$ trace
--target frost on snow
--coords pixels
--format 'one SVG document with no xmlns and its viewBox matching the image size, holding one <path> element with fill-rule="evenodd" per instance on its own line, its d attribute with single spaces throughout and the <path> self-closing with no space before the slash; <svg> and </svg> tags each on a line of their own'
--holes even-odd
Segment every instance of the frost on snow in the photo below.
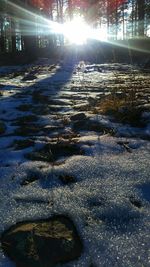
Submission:
<svg viewBox="0 0 150 267">
<path fill-rule="evenodd" d="M 83 74 L 79 71 L 75 71 L 75 67 L 67 63 L 62 67 L 56 64 L 50 69 L 50 62 L 41 65 L 29 66 L 38 70 L 33 79 L 28 79 L 28 72 L 8 77 L 20 67 L 0 68 L 0 73 L 4 73 L 0 82 L 0 153 L 0 233 L 19 222 L 48 218 L 54 215 L 62 215 L 70 217 L 77 228 L 84 247 L 83 252 L 80 258 L 65 264 L 65 266 L 76 267 L 104 266 L 135 267 L 150 266 L 150 176 L 150 152 L 150 116 L 149 109 L 143 112 L 142 117 L 145 123 L 144 127 L 138 127 L 112 119 L 111 115 L 104 114 L 98 111 L 94 111 L 101 99 L 110 94 L 114 84 L 114 70 L 118 75 L 118 92 L 122 84 L 121 79 L 129 83 L 130 77 L 130 66 L 126 66 L 122 69 L 119 64 L 97 66 L 97 69 L 90 70 Z M 147 90 L 148 74 L 138 72 L 137 78 L 141 78 L 146 88 L 142 91 L 141 102 L 143 106 L 148 107 L 150 96 Z M 14 263 L 10 261 L 0 248 L 0 267 L 13 267 Z"/>
</svg>

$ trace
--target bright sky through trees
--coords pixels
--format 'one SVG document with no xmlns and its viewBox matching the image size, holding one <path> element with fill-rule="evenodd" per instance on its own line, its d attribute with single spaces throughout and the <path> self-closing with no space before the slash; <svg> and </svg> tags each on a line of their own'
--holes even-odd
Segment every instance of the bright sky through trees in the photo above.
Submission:
<svg viewBox="0 0 150 267">
<path fill-rule="evenodd" d="M 85 0 L 21 0 L 1 0 L 0 11 L 0 52 L 17 51 L 27 50 L 31 46 L 39 48 L 54 47 L 72 43 L 80 45 L 86 43 L 88 39 L 112 42 L 120 40 L 125 40 L 137 38 L 140 39 L 150 37 L 150 0 Z"/>
</svg>

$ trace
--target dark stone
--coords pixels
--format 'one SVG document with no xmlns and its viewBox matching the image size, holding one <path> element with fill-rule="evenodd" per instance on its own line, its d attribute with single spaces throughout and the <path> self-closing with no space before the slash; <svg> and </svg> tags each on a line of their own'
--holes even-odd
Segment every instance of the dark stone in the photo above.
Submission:
<svg viewBox="0 0 150 267">
<path fill-rule="evenodd" d="M 30 184 L 38 180 L 40 178 L 35 175 L 30 175 L 30 176 L 25 179 L 25 180 L 21 182 L 21 186 L 25 186 Z"/>
<path fill-rule="evenodd" d="M 81 256 L 82 251 L 83 247 L 81 240 L 73 223 L 68 217 L 59 215 L 45 220 L 34 221 L 30 222 L 22 222 L 17 224 L 6 231 L 2 235 L 1 240 L 2 246 L 4 253 L 14 261 L 17 267 L 53 267 L 60 263 L 65 263 L 76 259 Z"/>
<path fill-rule="evenodd" d="M 83 113 L 79 113 L 77 114 L 76 114 L 70 117 L 71 121 L 75 121 L 82 120 L 86 119 L 86 115 Z"/>
<path fill-rule="evenodd" d="M 73 176 L 66 174 L 62 175 L 60 175 L 59 178 L 65 186 L 66 185 L 67 185 L 71 183 L 75 183 L 76 182 L 76 178 Z"/>
<path fill-rule="evenodd" d="M 22 80 L 22 81 L 26 81 L 35 80 L 37 77 L 35 75 L 29 74 L 25 76 Z"/>
<path fill-rule="evenodd" d="M 141 201 L 132 196 L 131 195 L 130 200 L 131 204 L 138 208 L 141 208 L 142 206 L 142 205 Z"/>
</svg>

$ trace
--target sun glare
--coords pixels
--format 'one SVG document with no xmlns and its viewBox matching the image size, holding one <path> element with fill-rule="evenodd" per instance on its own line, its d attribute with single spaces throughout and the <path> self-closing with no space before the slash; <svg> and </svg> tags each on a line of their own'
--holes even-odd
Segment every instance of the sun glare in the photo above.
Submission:
<svg viewBox="0 0 150 267">
<path fill-rule="evenodd" d="M 72 20 L 63 24 L 55 23 L 51 23 L 51 28 L 53 32 L 63 34 L 68 42 L 71 44 L 81 45 L 86 44 L 87 40 L 90 39 L 94 39 L 99 41 L 103 41 L 107 40 L 107 31 L 105 28 L 93 29 L 92 27 L 88 26 L 86 22 L 84 21 L 83 17 L 79 16 L 75 16 Z"/>
<path fill-rule="evenodd" d="M 70 43 L 73 43 L 78 45 L 82 45 L 86 43 L 89 33 L 90 29 L 81 16 L 76 16 L 73 20 L 69 22 L 64 24 L 63 28 L 63 32 L 65 36 Z"/>
<path fill-rule="evenodd" d="M 92 29 L 90 34 L 90 38 L 93 39 L 100 41 L 106 41 L 108 36 L 107 37 L 107 32 L 106 28 L 100 28 L 98 29 Z"/>
<path fill-rule="evenodd" d="M 81 16 L 76 16 L 73 20 L 69 22 L 64 24 L 62 28 L 63 33 L 69 42 L 69 43 L 73 43 L 78 45 L 82 45 L 86 43 L 88 39 L 93 39 L 101 41 L 106 41 L 107 39 L 107 31 L 105 28 L 93 29 L 93 28 L 88 26 L 87 24 Z"/>
</svg>

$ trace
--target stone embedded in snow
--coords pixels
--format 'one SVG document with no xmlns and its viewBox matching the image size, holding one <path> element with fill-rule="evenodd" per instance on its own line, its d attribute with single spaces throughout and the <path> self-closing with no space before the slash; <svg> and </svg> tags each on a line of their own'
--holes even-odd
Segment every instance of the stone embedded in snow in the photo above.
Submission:
<svg viewBox="0 0 150 267">
<path fill-rule="evenodd" d="M 59 178 L 64 185 L 67 185 L 71 183 L 75 183 L 76 182 L 76 178 L 74 176 L 67 174 L 62 174 L 64 175 L 60 175 Z"/>
<path fill-rule="evenodd" d="M 22 80 L 23 81 L 28 81 L 35 80 L 37 77 L 35 75 L 29 74 L 25 76 Z"/>
<path fill-rule="evenodd" d="M 129 199 L 132 205 L 133 205 L 138 208 L 141 208 L 142 206 L 142 204 L 140 200 L 135 198 L 134 196 L 131 196 Z"/>
<path fill-rule="evenodd" d="M 79 113 L 77 114 L 76 114 L 70 117 L 71 120 L 74 121 L 82 120 L 86 119 L 86 115 L 83 113 Z"/>
<path fill-rule="evenodd" d="M 6 130 L 6 127 L 4 123 L 0 121 L 0 134 L 4 134 Z"/>
<path fill-rule="evenodd" d="M 29 175 L 26 179 L 21 182 L 21 186 L 25 186 L 30 184 L 38 180 L 39 178 L 40 177 L 36 176 L 36 174 L 33 174 Z"/>
<path fill-rule="evenodd" d="M 44 220 L 35 221 L 29 222 L 22 222 L 12 227 L 3 233 L 1 240 L 3 249 L 5 254 L 9 256 L 16 264 L 16 267 L 54 267 L 59 263 L 63 263 L 71 261 L 76 259 L 81 256 L 82 251 L 83 247 L 81 240 L 73 223 L 68 217 L 58 215 L 48 219 Z"/>
</svg>

